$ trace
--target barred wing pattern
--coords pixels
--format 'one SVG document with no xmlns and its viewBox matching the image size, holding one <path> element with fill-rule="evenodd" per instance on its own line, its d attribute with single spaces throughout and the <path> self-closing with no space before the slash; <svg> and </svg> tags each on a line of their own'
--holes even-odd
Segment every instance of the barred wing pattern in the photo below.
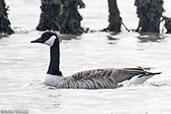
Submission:
<svg viewBox="0 0 171 114">
<path fill-rule="evenodd" d="M 62 84 L 61 88 L 71 88 L 78 89 L 76 88 L 83 89 L 102 89 L 107 88 L 109 89 L 116 88 L 118 83 L 123 82 L 121 81 L 127 80 L 131 78 L 136 75 L 143 74 L 147 74 L 150 72 L 147 72 L 145 68 L 127 68 L 119 69 L 110 68 L 106 69 L 100 69 L 90 70 L 79 72 L 75 74 L 70 77 L 65 77 Z"/>
</svg>

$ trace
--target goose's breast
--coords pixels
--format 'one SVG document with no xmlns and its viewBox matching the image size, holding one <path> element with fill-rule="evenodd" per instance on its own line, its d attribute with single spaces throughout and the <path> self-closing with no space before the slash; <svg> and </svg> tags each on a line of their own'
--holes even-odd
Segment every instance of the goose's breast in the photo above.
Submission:
<svg viewBox="0 0 171 114">
<path fill-rule="evenodd" d="M 62 86 L 64 82 L 64 77 L 63 76 L 59 76 L 47 74 L 46 75 L 44 82 L 46 84 L 50 86 L 57 87 L 62 87 Z"/>
</svg>

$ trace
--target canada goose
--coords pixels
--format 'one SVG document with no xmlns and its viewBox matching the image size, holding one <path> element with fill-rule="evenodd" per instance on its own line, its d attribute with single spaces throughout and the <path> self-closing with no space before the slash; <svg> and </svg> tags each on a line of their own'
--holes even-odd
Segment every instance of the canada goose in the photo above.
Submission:
<svg viewBox="0 0 171 114">
<path fill-rule="evenodd" d="M 77 89 L 75 88 L 84 89 L 95 89 L 114 88 L 118 87 L 118 85 L 127 83 L 130 84 L 141 84 L 151 77 L 157 74 L 160 74 L 160 72 L 158 73 L 153 73 L 146 71 L 149 69 L 140 67 L 136 68 L 122 68 L 118 69 L 114 68 L 102 69 L 96 69 L 84 71 L 76 73 L 71 76 L 67 77 L 63 77 L 59 67 L 60 61 L 60 51 L 59 40 L 58 35 L 52 32 L 46 32 L 42 34 L 41 37 L 35 40 L 31 41 L 31 43 L 41 43 L 50 46 L 50 64 L 45 78 L 44 83 L 50 86 L 52 86 L 58 88 L 72 88 Z"/>
</svg>

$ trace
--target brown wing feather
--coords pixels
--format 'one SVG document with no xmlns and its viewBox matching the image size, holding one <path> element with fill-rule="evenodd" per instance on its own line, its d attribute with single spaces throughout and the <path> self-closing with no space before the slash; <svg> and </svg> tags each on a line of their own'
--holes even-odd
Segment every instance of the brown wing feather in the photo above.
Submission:
<svg viewBox="0 0 171 114">
<path fill-rule="evenodd" d="M 125 80 L 129 79 L 134 76 L 140 74 L 147 72 L 144 68 L 137 67 L 139 68 L 130 68 L 116 69 L 112 68 L 104 69 L 98 69 L 90 70 L 79 72 L 75 74 L 70 77 L 66 77 L 65 80 L 65 84 L 64 82 L 63 88 L 76 88 L 89 89 L 93 89 L 110 88 L 116 88 L 118 83 L 119 83 Z"/>
</svg>

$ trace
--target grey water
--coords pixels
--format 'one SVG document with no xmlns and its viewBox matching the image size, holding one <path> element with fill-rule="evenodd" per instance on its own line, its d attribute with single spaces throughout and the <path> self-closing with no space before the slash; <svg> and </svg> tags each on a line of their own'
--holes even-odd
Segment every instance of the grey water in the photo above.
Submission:
<svg viewBox="0 0 171 114">
<path fill-rule="evenodd" d="M 171 75 L 171 34 L 141 34 L 134 32 L 127 32 L 122 26 L 122 32 L 117 34 L 103 32 L 99 32 L 98 31 L 108 26 L 108 9 L 106 0 L 84 0 L 86 7 L 85 9 L 80 9 L 80 12 L 83 17 L 82 26 L 84 27 L 88 27 L 92 30 L 96 30 L 97 32 L 89 33 L 85 33 L 79 36 L 73 35 L 60 35 L 61 64 L 61 70 L 66 77 L 80 71 L 97 68 L 135 67 L 139 66 L 146 67 L 153 67 L 152 71 L 156 72 L 160 71 L 162 74 L 151 78 L 144 85 L 128 86 L 117 89 L 91 90 L 56 89 L 43 84 L 49 61 L 49 48 L 46 46 L 37 44 L 31 44 L 30 41 L 39 37 L 43 33 L 35 30 L 39 20 L 40 12 L 40 1 L 30 0 L 6 0 L 6 3 L 10 6 L 9 17 L 16 33 L 9 36 L 1 36 L 0 41 L 0 110 L 18 110 L 20 109 L 29 111 L 29 114 L 76 114 L 74 113 L 82 114 L 171 114 Z M 136 15 L 136 7 L 134 7 L 134 0 L 118 0 L 118 5 L 124 22 L 128 28 L 136 28 L 138 24 L 138 19 Z M 166 11 L 164 15 L 171 16 L 170 0 L 164 0 L 164 7 Z"/>
</svg>

